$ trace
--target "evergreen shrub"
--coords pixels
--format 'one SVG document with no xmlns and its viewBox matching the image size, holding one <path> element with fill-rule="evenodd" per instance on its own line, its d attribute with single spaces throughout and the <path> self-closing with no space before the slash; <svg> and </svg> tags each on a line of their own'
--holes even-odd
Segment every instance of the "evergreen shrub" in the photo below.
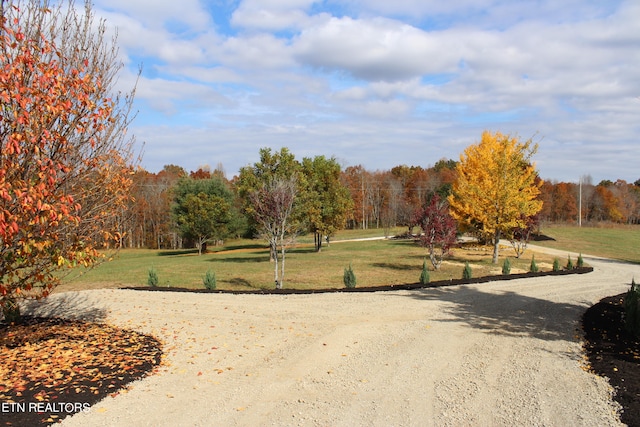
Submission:
<svg viewBox="0 0 640 427">
<path fill-rule="evenodd" d="M 468 262 L 468 260 L 465 264 L 463 271 L 462 278 L 467 280 L 472 278 L 472 270 Z"/>
<path fill-rule="evenodd" d="M 349 267 L 344 270 L 343 281 L 346 288 L 355 288 L 356 286 L 356 277 L 351 265 L 350 263 Z"/>
<path fill-rule="evenodd" d="M 209 290 L 213 290 L 216 289 L 217 283 L 217 281 L 215 273 L 210 269 L 208 269 L 203 279 L 203 283 L 205 288 Z"/>
<path fill-rule="evenodd" d="M 627 293 L 624 300 L 625 318 L 625 326 L 628 331 L 636 336 L 640 336 L 640 287 L 636 284 L 634 279 L 632 279 L 631 288 Z"/>
<path fill-rule="evenodd" d="M 511 264 L 509 258 L 506 258 L 503 264 L 502 270 L 502 274 L 505 275 L 509 275 L 511 272 Z"/>
<path fill-rule="evenodd" d="M 574 265 L 570 255 L 569 254 L 566 268 L 567 270 L 571 270 L 574 269 Z"/>
<path fill-rule="evenodd" d="M 422 271 L 420 276 L 419 281 L 421 285 L 427 285 L 430 281 L 430 277 L 429 272 L 427 266 L 426 257 L 423 262 Z"/>
<path fill-rule="evenodd" d="M 151 267 L 148 271 L 148 277 L 147 282 L 148 286 L 153 287 L 157 287 L 159 283 L 158 275 L 157 272 L 154 267 Z"/>
</svg>

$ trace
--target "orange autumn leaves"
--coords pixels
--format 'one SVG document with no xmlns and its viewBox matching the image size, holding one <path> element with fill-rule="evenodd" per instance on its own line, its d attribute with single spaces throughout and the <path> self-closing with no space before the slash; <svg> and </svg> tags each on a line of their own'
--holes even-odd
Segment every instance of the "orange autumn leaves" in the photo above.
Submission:
<svg viewBox="0 0 640 427">
<path fill-rule="evenodd" d="M 0 340 L 0 359 L 4 361 L 0 368 L 0 401 L 22 401 L 25 394 L 34 394 L 36 400 L 54 400 L 63 395 L 75 394 L 87 391 L 95 395 L 103 387 L 117 391 L 116 385 L 110 387 L 111 383 L 116 384 L 124 380 L 123 375 L 130 371 L 147 370 L 160 362 L 160 343 L 153 338 L 135 332 L 117 329 L 107 325 L 51 319 L 32 324 L 7 326 Z"/>
<path fill-rule="evenodd" d="M 161 362 L 161 345 L 156 339 L 136 332 L 118 329 L 107 325 L 55 319 L 30 319 L 25 325 L 4 325 L 0 331 L 0 377 L 0 401 L 12 403 L 31 402 L 80 402 L 92 404 L 109 394 L 115 393 L 132 380 L 142 377 Z"/>
<path fill-rule="evenodd" d="M 128 191 L 131 182 L 126 151 L 119 151 L 123 119 L 116 103 L 105 91 L 104 81 L 112 72 L 103 60 L 107 58 L 99 46 L 85 45 L 86 57 L 82 58 L 73 43 L 81 44 L 83 36 L 62 28 L 56 33 L 61 15 L 39 7 L 36 1 L 24 5 L 24 10 L 8 5 L 0 19 L 0 221 L 0 304 L 5 312 L 20 298 L 46 296 L 59 281 L 59 268 L 94 264 L 99 258 L 97 248 L 118 236 L 112 212 L 122 208 L 130 197 Z M 64 48 L 60 49 L 53 41 L 58 35 Z"/>
<path fill-rule="evenodd" d="M 468 229 L 476 231 L 485 236 L 489 236 L 494 243 L 494 257 L 493 262 L 497 264 L 499 241 L 500 237 L 508 237 L 512 229 L 525 227 L 524 219 L 534 215 L 542 209 L 542 202 L 538 198 L 542 183 L 530 159 L 538 148 L 531 141 L 521 142 L 517 137 L 484 131 L 480 143 L 466 147 L 456 168 L 456 179 L 453 185 L 451 194 L 448 199 L 452 215 L 457 221 Z"/>
</svg>

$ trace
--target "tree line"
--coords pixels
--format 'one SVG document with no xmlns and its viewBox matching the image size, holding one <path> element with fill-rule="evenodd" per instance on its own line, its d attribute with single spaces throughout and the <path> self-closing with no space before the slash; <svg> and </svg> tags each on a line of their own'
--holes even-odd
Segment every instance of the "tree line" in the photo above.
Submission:
<svg viewBox="0 0 640 427">
<path fill-rule="evenodd" d="M 437 194 L 444 199 L 449 195 L 456 175 L 455 170 L 458 161 L 443 158 L 430 167 L 400 165 L 387 170 L 369 170 L 361 165 L 340 168 L 340 184 L 348 192 L 351 204 L 345 215 L 344 229 L 390 228 L 411 225 L 414 213 L 429 202 L 432 195 Z M 247 213 L 242 211 L 240 174 L 228 180 L 221 164 L 214 169 L 205 166 L 195 171 L 188 172 L 180 166 L 167 165 L 160 171 L 155 174 L 142 169 L 133 172 L 131 193 L 134 199 L 130 204 L 127 215 L 121 223 L 122 232 L 126 233 L 122 243 L 123 247 L 176 249 L 191 245 L 192 241 L 185 239 L 171 214 L 175 198 L 175 192 L 181 180 L 217 180 L 232 194 L 230 202 L 236 223 L 229 228 L 227 237 L 255 237 L 248 223 Z M 583 223 L 596 222 L 608 222 L 637 224 L 640 220 L 640 180 L 630 184 L 622 180 L 600 182 L 595 186 L 588 177 L 583 177 L 582 184 L 544 180 L 538 198 L 543 202 L 538 221 L 552 223 L 577 223 L 580 215 Z"/>
<path fill-rule="evenodd" d="M 262 148 L 260 162 L 244 168 L 231 179 L 226 179 L 222 164 L 213 169 L 207 166 L 190 172 L 179 166 L 167 164 L 158 174 L 139 169 L 133 173 L 131 193 L 133 197 L 126 216 L 121 223 L 122 233 L 126 236 L 122 243 L 123 247 L 140 248 L 181 248 L 194 243 L 176 222 L 175 207 L 189 190 L 197 192 L 198 182 L 205 183 L 215 182 L 223 188 L 235 222 L 226 228 L 226 233 L 219 234 L 213 241 L 228 237 L 255 237 L 256 230 L 251 223 L 252 204 L 248 195 L 258 184 L 274 176 L 288 177 L 295 175 L 299 182 L 297 193 L 305 207 L 306 217 L 298 219 L 303 229 L 316 235 L 316 242 L 340 229 L 390 228 L 409 224 L 416 209 L 427 203 L 431 195 L 437 193 L 444 197 L 448 195 L 454 179 L 455 161 L 443 160 L 428 168 L 417 166 L 397 166 L 388 171 L 370 171 L 359 165 L 343 169 L 335 159 L 318 156 L 298 161 L 286 147 L 274 153 L 270 148 Z"/>
<path fill-rule="evenodd" d="M 615 181 L 603 180 L 595 186 L 589 176 L 583 176 L 578 183 L 550 181 L 546 181 L 542 184 L 540 197 L 543 202 L 543 206 L 540 213 L 542 220 L 550 222 L 568 222 L 572 223 L 581 222 L 608 222 L 634 224 L 640 223 L 640 178 L 632 184 L 620 179 Z"/>
</svg>

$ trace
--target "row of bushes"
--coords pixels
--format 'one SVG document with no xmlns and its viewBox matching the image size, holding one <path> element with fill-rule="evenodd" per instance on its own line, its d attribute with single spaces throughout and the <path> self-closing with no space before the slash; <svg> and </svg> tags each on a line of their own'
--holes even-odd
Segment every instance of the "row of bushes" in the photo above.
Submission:
<svg viewBox="0 0 640 427">
<path fill-rule="evenodd" d="M 356 284 L 356 279 L 351 264 L 344 272 L 343 281 L 346 288 L 355 288 Z M 427 265 L 426 257 L 423 263 L 422 270 L 419 279 L 419 283 L 422 285 L 427 285 L 430 281 L 429 271 Z M 568 257 L 567 263 L 564 270 L 571 270 L 584 267 L 584 261 L 581 254 L 578 257 L 576 266 L 574 265 L 570 255 Z M 468 262 L 465 262 L 462 274 L 462 279 L 468 280 L 473 278 L 472 269 Z M 503 265 L 502 270 L 502 275 L 509 275 L 511 272 L 510 258 L 506 258 Z M 529 272 L 535 273 L 540 272 L 533 255 L 531 262 Z M 557 257 L 554 261 L 552 268 L 554 272 L 560 271 L 560 261 Z"/>
<path fill-rule="evenodd" d="M 355 274 L 351 265 L 344 270 L 343 281 L 345 287 L 350 289 L 356 287 L 357 281 Z M 216 290 L 217 282 L 215 274 L 210 268 L 203 278 L 203 284 L 206 289 L 211 290 Z M 151 287 L 155 287 L 159 286 L 159 279 L 156 270 L 152 267 L 148 272 L 148 277 L 147 284 Z M 427 263 L 425 258 L 419 279 L 419 283 L 423 285 L 429 284 L 430 280 L 429 271 L 427 267 Z M 575 268 L 582 268 L 584 263 L 580 254 L 575 267 L 569 255 L 565 270 L 571 270 Z M 473 275 L 471 266 L 466 261 L 462 273 L 462 279 L 471 279 Z M 511 274 L 511 266 L 510 259 L 506 258 L 503 264 L 502 271 L 503 276 Z M 531 262 L 529 271 L 536 274 L 539 270 L 535 260 L 535 256 L 533 256 Z M 560 271 L 560 260 L 556 258 L 553 264 L 553 271 Z"/>
<path fill-rule="evenodd" d="M 581 268 L 584 266 L 584 262 L 581 253 L 578 257 L 576 266 L 574 265 L 570 255 L 565 266 L 565 270 L 572 270 L 576 268 Z M 509 258 L 506 258 L 503 264 L 502 271 L 503 275 L 509 275 L 511 271 L 511 266 Z M 536 273 L 540 270 L 539 269 L 535 260 L 535 254 L 532 258 L 529 270 L 529 272 Z M 555 272 L 560 271 L 560 260 L 557 258 L 555 258 L 553 264 L 552 270 Z"/>
<path fill-rule="evenodd" d="M 217 281 L 215 273 L 210 268 L 203 278 L 203 284 L 206 289 L 211 290 L 215 290 L 217 286 Z M 148 270 L 148 277 L 147 282 L 148 286 L 153 287 L 159 287 L 159 278 L 156 270 L 153 267 Z"/>
</svg>

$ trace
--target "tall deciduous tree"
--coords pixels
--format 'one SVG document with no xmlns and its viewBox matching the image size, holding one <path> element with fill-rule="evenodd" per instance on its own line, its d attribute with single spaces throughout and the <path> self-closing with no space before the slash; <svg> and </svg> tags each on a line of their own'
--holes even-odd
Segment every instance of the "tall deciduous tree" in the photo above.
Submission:
<svg viewBox="0 0 640 427">
<path fill-rule="evenodd" d="M 306 185 L 304 197 L 304 210 L 306 211 L 309 228 L 314 235 L 316 251 L 320 252 L 323 235 L 328 238 L 345 225 L 347 217 L 353 206 L 348 189 L 340 181 L 341 169 L 335 158 L 328 159 L 322 155 L 312 158 L 304 158 L 302 164 L 303 173 L 306 178 Z"/>
<path fill-rule="evenodd" d="M 269 148 L 260 148 L 260 160 L 252 165 L 241 168 L 236 186 L 239 197 L 244 203 L 243 208 L 249 217 L 255 220 L 255 207 L 250 197 L 252 193 L 263 190 L 265 186 L 272 185 L 273 181 L 294 181 L 296 185 L 296 195 L 304 193 L 305 179 L 300 163 L 296 160 L 294 156 L 285 146 L 278 151 L 274 152 Z M 305 215 L 301 200 L 295 200 L 288 222 L 292 229 L 301 230 Z M 250 227 L 254 233 L 262 234 L 262 230 L 258 229 L 258 224 L 252 223 Z M 276 254 L 276 248 L 272 246 L 270 258 L 274 262 Z"/>
<path fill-rule="evenodd" d="M 359 226 L 363 229 L 367 229 L 367 222 L 370 212 L 370 207 L 367 203 L 368 199 L 370 177 L 370 173 L 366 171 L 361 164 L 356 166 L 349 166 L 341 175 L 341 179 L 345 187 L 349 190 L 353 205 L 351 212 L 348 216 L 348 220 L 351 228 L 355 228 Z"/>
<path fill-rule="evenodd" d="M 515 228 L 525 226 L 523 219 L 539 212 L 543 203 L 537 199 L 541 183 L 531 159 L 537 149 L 537 145 L 530 140 L 523 142 L 517 137 L 484 131 L 480 143 L 468 147 L 460 157 L 460 162 L 456 168 L 456 177 L 449 200 L 452 216 L 462 224 L 492 239 L 494 247 L 493 254 L 493 263 L 498 264 L 500 238 Z"/>
<path fill-rule="evenodd" d="M 284 147 L 274 153 L 270 148 L 262 148 L 259 150 L 260 156 L 260 160 L 252 165 L 241 168 L 236 186 L 240 197 L 244 199 L 252 192 L 261 188 L 275 178 L 281 178 L 287 180 L 293 177 L 300 178 L 301 172 L 301 165 L 295 158 L 288 148 Z M 246 205 L 250 209 L 250 202 Z"/>
<path fill-rule="evenodd" d="M 233 193 L 220 178 L 199 179 L 183 178 L 177 184 L 174 190 L 174 198 L 173 213 L 175 221 L 182 237 L 194 241 L 200 255 L 206 248 L 206 242 L 212 239 L 219 240 L 225 238 L 229 231 L 232 215 Z"/>
<path fill-rule="evenodd" d="M 230 205 L 226 200 L 219 196 L 209 195 L 205 193 L 200 193 L 196 194 L 189 194 L 185 197 L 181 206 L 182 210 L 176 217 L 176 222 L 184 237 L 189 238 L 194 240 L 198 249 L 198 254 L 201 256 L 203 249 L 206 249 L 206 243 L 212 239 L 219 239 L 225 236 L 227 232 L 227 225 L 229 221 L 229 213 Z"/>
<path fill-rule="evenodd" d="M 122 67 L 114 40 L 106 39 L 104 22 L 95 22 L 89 1 L 82 12 L 75 9 L 73 2 L 51 6 L 48 1 L 17 1 L 3 1 L 0 6 L 0 304 L 6 317 L 19 316 L 16 301 L 22 298 L 39 298 L 48 295 L 59 282 L 62 268 L 80 265 L 92 265 L 102 259 L 96 248 L 106 244 L 120 244 L 118 213 L 125 208 L 130 192 L 133 139 L 125 137 L 125 131 L 131 120 L 130 109 L 134 92 L 122 96 L 114 91 L 117 74 Z"/>
<path fill-rule="evenodd" d="M 284 280 L 286 248 L 298 230 L 292 220 L 292 214 L 297 193 L 297 181 L 295 175 L 288 178 L 274 176 L 270 178 L 259 189 L 249 193 L 249 199 L 253 207 L 252 214 L 259 227 L 260 233 L 268 241 L 274 257 L 274 274 L 276 289 L 282 289 Z M 277 255 L 280 251 L 280 261 Z"/>
</svg>

